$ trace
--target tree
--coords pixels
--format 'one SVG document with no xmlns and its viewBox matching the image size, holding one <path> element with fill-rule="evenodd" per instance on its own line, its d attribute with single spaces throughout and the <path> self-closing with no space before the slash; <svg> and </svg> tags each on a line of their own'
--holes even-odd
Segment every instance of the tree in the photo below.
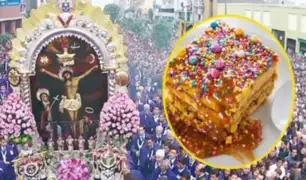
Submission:
<svg viewBox="0 0 306 180">
<path fill-rule="evenodd" d="M 168 47 L 170 43 L 172 36 L 172 27 L 168 22 L 164 20 L 162 20 L 155 22 L 155 24 L 153 25 L 152 34 L 152 38 L 151 36 L 154 46 L 159 49 L 163 49 Z"/>
<path fill-rule="evenodd" d="M 131 7 L 127 9 L 126 8 L 125 13 L 135 13 L 135 8 Z"/>
<path fill-rule="evenodd" d="M 106 14 L 110 15 L 111 19 L 113 22 L 117 20 L 119 18 L 120 12 L 120 7 L 116 4 L 110 3 L 112 4 L 108 4 L 104 7 L 103 12 Z"/>
<path fill-rule="evenodd" d="M 142 19 L 123 18 L 120 22 L 121 26 L 126 29 L 135 33 L 136 34 L 140 36 L 144 35 L 145 31 L 146 33 L 145 21 Z"/>
<path fill-rule="evenodd" d="M 11 41 L 11 35 L 7 34 L 0 34 L 0 44 L 2 45 L 6 45 L 6 44 L 10 39 Z"/>
<path fill-rule="evenodd" d="M 144 34 L 145 30 L 145 24 L 143 20 L 141 19 L 135 19 L 131 25 L 131 29 L 130 30 L 140 36 Z"/>
<path fill-rule="evenodd" d="M 154 14 L 152 9 L 150 8 L 148 12 L 148 18 L 150 22 L 153 22 L 153 18 Z"/>
<path fill-rule="evenodd" d="M 126 18 L 126 17 L 122 19 L 121 18 L 120 23 L 123 28 L 131 31 L 131 28 L 133 24 L 134 20 L 131 18 Z"/>
</svg>

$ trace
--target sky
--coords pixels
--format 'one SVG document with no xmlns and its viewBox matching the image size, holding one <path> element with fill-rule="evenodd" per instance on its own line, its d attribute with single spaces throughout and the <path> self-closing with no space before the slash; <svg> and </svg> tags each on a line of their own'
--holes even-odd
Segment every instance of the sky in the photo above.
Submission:
<svg viewBox="0 0 306 180">
<path fill-rule="evenodd" d="M 113 0 L 91 0 L 92 4 L 98 6 L 99 6 L 103 8 L 106 4 L 113 3 Z"/>
</svg>

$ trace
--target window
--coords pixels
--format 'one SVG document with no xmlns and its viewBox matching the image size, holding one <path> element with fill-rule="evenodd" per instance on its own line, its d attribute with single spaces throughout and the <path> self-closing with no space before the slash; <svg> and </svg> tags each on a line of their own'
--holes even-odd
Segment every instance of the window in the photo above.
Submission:
<svg viewBox="0 0 306 180">
<path fill-rule="evenodd" d="M 252 11 L 250 10 L 246 10 L 245 12 L 245 16 L 249 18 L 252 18 Z"/>
<path fill-rule="evenodd" d="M 184 20 L 185 18 L 185 13 L 183 12 L 179 12 L 179 19 Z"/>
<path fill-rule="evenodd" d="M 270 22 L 270 12 L 263 12 L 263 24 L 266 26 L 270 26 L 271 25 Z"/>
<path fill-rule="evenodd" d="M 254 20 L 258 22 L 261 22 L 261 12 L 259 11 L 255 11 L 254 14 Z"/>
<path fill-rule="evenodd" d="M 296 31 L 297 27 L 297 15 L 293 14 L 288 14 L 288 30 L 292 31 Z"/>
<path fill-rule="evenodd" d="M 210 17 L 214 16 L 214 4 L 213 0 L 210 0 Z"/>
<path fill-rule="evenodd" d="M 5 24 L 5 32 L 7 33 L 11 33 L 11 22 L 9 21 L 4 22 Z"/>
<path fill-rule="evenodd" d="M 187 21 L 191 21 L 191 12 L 187 12 Z"/>
<path fill-rule="evenodd" d="M 306 33 L 306 15 L 303 15 L 301 19 L 301 31 L 302 33 Z"/>
<path fill-rule="evenodd" d="M 164 13 L 174 13 L 174 9 L 173 8 L 167 9 L 166 8 L 162 9 L 160 7 L 159 12 Z"/>
</svg>

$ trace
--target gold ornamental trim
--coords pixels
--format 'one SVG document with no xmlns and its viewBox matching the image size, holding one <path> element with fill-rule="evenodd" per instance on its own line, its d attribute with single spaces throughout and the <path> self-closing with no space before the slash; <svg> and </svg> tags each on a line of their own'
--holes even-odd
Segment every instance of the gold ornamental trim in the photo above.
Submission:
<svg viewBox="0 0 306 180">
<path fill-rule="evenodd" d="M 24 64 L 31 63 L 32 59 L 26 58 L 30 56 L 25 55 L 29 50 L 29 43 L 31 43 L 39 40 L 39 34 L 43 34 L 45 32 L 41 28 L 41 24 L 47 19 L 51 19 L 53 24 L 54 28 L 61 29 L 64 31 L 67 26 L 63 26 L 60 21 L 56 18 L 63 13 L 61 8 L 60 8 L 55 0 L 51 0 L 50 2 L 42 6 L 38 9 L 32 9 L 30 17 L 23 20 L 23 24 L 21 28 L 17 29 L 16 34 L 16 38 L 12 40 L 13 49 L 9 53 L 11 58 L 10 67 L 16 68 L 20 70 L 24 69 Z M 93 23 L 100 28 L 106 30 L 108 34 L 108 40 L 105 45 L 106 46 L 111 45 L 115 47 L 114 54 L 115 58 L 119 64 L 119 70 L 123 70 L 127 71 L 127 59 L 126 55 L 127 47 L 123 43 L 123 36 L 118 29 L 118 25 L 113 23 L 110 19 L 109 15 L 104 14 L 101 8 L 93 6 L 90 2 L 84 3 L 79 0 L 76 0 L 76 3 L 73 9 L 69 12 L 78 20 L 86 17 Z M 111 67 L 105 67 L 106 69 Z M 36 40 L 35 37 L 38 37 Z"/>
</svg>

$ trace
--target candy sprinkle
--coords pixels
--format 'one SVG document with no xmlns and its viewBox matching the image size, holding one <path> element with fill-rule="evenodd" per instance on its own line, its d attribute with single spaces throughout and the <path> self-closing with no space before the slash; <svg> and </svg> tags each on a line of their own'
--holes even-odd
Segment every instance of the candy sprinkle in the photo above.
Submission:
<svg viewBox="0 0 306 180">
<path fill-rule="evenodd" d="M 210 24 L 211 28 L 215 29 L 214 30 L 219 26 L 217 22 L 213 22 Z"/>
<path fill-rule="evenodd" d="M 254 83 L 257 77 L 261 76 L 279 61 L 279 58 L 275 52 L 263 44 L 256 35 L 248 35 L 241 27 L 234 28 L 230 27 L 225 23 L 221 21 L 213 21 L 210 25 L 199 38 L 191 42 L 191 44 L 186 48 L 169 64 L 168 70 L 168 78 L 180 86 L 185 86 L 198 87 L 200 91 L 197 92 L 208 98 L 206 99 L 214 98 L 221 102 L 232 104 L 236 101 L 235 95 L 241 94 L 241 89 L 245 89 Z"/>
<path fill-rule="evenodd" d="M 192 65 L 196 64 L 197 62 L 197 57 L 195 56 L 191 56 L 189 59 L 189 63 Z"/>
</svg>

